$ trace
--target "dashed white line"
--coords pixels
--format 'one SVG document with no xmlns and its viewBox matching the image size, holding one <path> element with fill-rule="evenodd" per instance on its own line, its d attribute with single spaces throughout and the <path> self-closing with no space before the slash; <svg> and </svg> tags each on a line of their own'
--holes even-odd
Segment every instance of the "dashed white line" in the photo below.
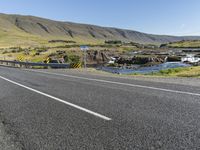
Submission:
<svg viewBox="0 0 200 150">
<path fill-rule="evenodd" d="M 86 80 L 90 81 L 94 81 L 98 82 L 107 83 L 121 85 L 133 87 L 143 88 L 148 89 L 161 91 L 174 93 L 181 94 L 191 95 L 196 96 L 200 96 L 200 94 L 199 93 L 195 93 L 182 91 L 167 89 L 154 87 L 141 85 L 133 84 L 126 83 L 120 82 L 118 82 L 106 80 L 91 78 L 77 76 L 71 75 L 61 74 L 43 71 L 33 70 L 26 70 L 29 71 L 34 72 L 47 74 L 51 75 L 55 75 L 60 76 L 73 78 Z"/>
<path fill-rule="evenodd" d="M 113 120 L 110 118 L 100 114 L 87 109 L 82 107 L 66 101 L 56 97 L 40 91 L 29 87 L 16 82 L 6 78 L 2 76 L 0 76 L 0 78 L 6 81 L 16 85 L 24 88 L 31 91 L 47 97 L 55 100 L 70 106 L 82 111 L 83 111 L 90 114 L 105 120 L 108 121 Z"/>
</svg>

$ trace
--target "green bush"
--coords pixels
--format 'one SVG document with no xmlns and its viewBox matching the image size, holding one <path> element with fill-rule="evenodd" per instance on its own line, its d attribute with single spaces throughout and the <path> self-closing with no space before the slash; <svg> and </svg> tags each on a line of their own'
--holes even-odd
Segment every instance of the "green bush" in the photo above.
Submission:
<svg viewBox="0 0 200 150">
<path fill-rule="evenodd" d="M 69 60 L 69 59 L 68 55 L 66 55 L 63 57 L 65 62 L 68 62 Z"/>
<path fill-rule="evenodd" d="M 5 50 L 5 52 L 4 50 L 2 54 L 7 54 L 9 52 Z"/>
<path fill-rule="evenodd" d="M 109 40 L 104 42 L 106 43 L 104 44 L 122 44 L 122 41 L 118 40 Z"/>
<path fill-rule="evenodd" d="M 80 61 L 80 56 L 76 55 L 71 55 L 68 57 L 68 61 L 72 63 L 79 63 Z"/>
<path fill-rule="evenodd" d="M 16 53 L 17 51 L 16 50 L 12 50 L 11 53 Z"/>
</svg>

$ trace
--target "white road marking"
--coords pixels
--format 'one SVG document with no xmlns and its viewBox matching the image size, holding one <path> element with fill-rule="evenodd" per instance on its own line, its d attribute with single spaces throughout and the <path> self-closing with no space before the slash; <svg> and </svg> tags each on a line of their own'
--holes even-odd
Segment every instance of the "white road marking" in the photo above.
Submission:
<svg viewBox="0 0 200 150">
<path fill-rule="evenodd" d="M 55 75 L 60 76 L 73 78 L 86 80 L 91 81 L 93 81 L 105 83 L 109 83 L 113 84 L 122 85 L 133 87 L 143 88 L 148 89 L 161 91 L 174 93 L 183 94 L 196 96 L 200 96 L 200 94 L 198 93 L 187 92 L 183 91 L 173 90 L 161 88 L 154 87 L 148 86 L 139 85 L 135 84 L 131 84 L 127 83 L 119 82 L 112 81 L 99 79 L 91 78 L 82 77 L 71 75 L 61 74 L 43 71 L 33 70 L 26 70 L 29 71 L 34 72 L 47 74 L 51 75 Z"/>
<path fill-rule="evenodd" d="M 32 88 L 26 86 L 16 82 L 8 79 L 4 77 L 0 76 L 0 78 L 11 83 L 19 86 L 34 92 L 50 98 L 65 104 L 80 110 L 88 113 L 95 116 L 105 120 L 108 121 L 112 120 L 112 119 L 100 114 L 87 109 L 74 104 L 63 100 L 59 98 L 53 96 L 42 92 Z"/>
</svg>

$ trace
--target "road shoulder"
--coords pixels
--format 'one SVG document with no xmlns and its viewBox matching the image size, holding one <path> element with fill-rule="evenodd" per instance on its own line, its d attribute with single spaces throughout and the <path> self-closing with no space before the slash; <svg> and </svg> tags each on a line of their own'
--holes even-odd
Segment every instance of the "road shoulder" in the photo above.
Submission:
<svg viewBox="0 0 200 150">
<path fill-rule="evenodd" d="M 132 80 L 145 81 L 161 83 L 177 84 L 182 85 L 192 86 L 196 87 L 200 87 L 200 78 L 196 78 L 178 77 L 164 77 L 154 76 L 136 75 L 121 75 L 109 73 L 97 70 L 92 68 L 87 68 L 89 69 L 61 69 L 54 71 L 56 70 L 40 70 L 43 71 L 54 72 L 59 73 L 77 75 L 91 75 L 95 77 L 95 76 L 102 77 L 108 77 L 115 78 L 128 79 Z"/>
</svg>

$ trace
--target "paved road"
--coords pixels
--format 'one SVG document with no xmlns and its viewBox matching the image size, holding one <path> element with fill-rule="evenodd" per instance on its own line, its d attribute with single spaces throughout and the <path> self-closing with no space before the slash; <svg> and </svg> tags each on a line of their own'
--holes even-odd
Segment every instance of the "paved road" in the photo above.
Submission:
<svg viewBox="0 0 200 150">
<path fill-rule="evenodd" d="M 56 150 L 83 149 L 100 150 L 104 149 L 109 150 L 125 149 L 127 150 L 160 149 L 169 150 L 173 149 L 177 150 L 181 149 L 200 149 L 200 87 L 188 85 L 138 80 L 79 73 L 74 73 L 70 71 L 56 70 L 25 70 L 10 68 L 0 67 L 0 135 L 8 137 L 6 142 L 10 149 L 40 150 Z M 6 135 L 1 135 L 1 130 L 5 130 Z"/>
</svg>

